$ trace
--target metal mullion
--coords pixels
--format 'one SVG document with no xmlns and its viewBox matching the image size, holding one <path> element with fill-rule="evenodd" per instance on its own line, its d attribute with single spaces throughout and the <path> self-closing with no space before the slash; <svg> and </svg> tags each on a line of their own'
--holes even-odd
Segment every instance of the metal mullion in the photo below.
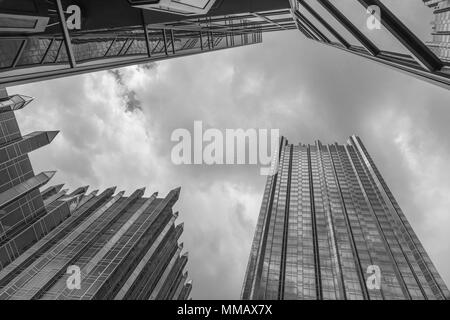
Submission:
<svg viewBox="0 0 450 320">
<path fill-rule="evenodd" d="M 216 48 L 215 47 L 215 43 L 214 42 L 215 38 L 214 40 L 214 36 L 213 32 L 210 32 L 210 36 L 212 49 Z"/>
<path fill-rule="evenodd" d="M 174 55 L 176 54 L 175 50 L 175 46 L 174 33 L 172 29 L 170 31 L 171 42 L 172 44 L 172 51 Z"/>
<path fill-rule="evenodd" d="M 126 49 L 123 53 L 123 55 L 126 55 L 127 53 L 131 47 L 135 40 L 135 38 L 132 38 L 129 44 Z"/>
<path fill-rule="evenodd" d="M 162 39 L 158 39 L 158 41 L 156 45 L 152 51 L 152 53 L 156 53 L 154 52 L 157 51 L 159 44 L 160 46 L 161 40 Z"/>
<path fill-rule="evenodd" d="M 27 39 L 23 40 L 17 53 L 14 59 L 11 67 L 14 68 L 16 67 L 25 49 L 27 43 Z"/>
<path fill-rule="evenodd" d="M 260 18 L 270 23 L 271 24 L 276 25 L 286 30 L 287 30 L 286 28 L 273 20 L 272 20 L 261 14 L 255 12 L 251 13 L 255 16 Z"/>
<path fill-rule="evenodd" d="M 198 41 L 200 41 L 196 38 L 192 39 L 190 41 L 189 47 L 188 45 L 187 49 L 193 49 Z"/>
<path fill-rule="evenodd" d="M 282 243 L 281 257 L 280 269 L 278 295 L 279 300 L 284 300 L 285 283 L 286 273 L 287 253 L 288 249 L 289 229 L 290 212 L 291 192 L 293 158 L 294 145 L 289 145 L 289 163 L 288 165 L 286 195 L 284 214 L 283 234 Z"/>
<path fill-rule="evenodd" d="M 164 45 L 164 51 L 166 56 L 168 56 L 168 53 L 167 42 L 165 29 L 162 29 L 162 33 Z"/>
<path fill-rule="evenodd" d="M 200 30 L 199 34 L 200 44 L 201 51 L 203 51 L 204 50 L 203 45 L 202 33 Z"/>
<path fill-rule="evenodd" d="M 314 261 L 315 275 L 315 280 L 316 298 L 321 301 L 323 297 L 322 291 L 321 280 L 320 257 L 319 253 L 318 234 L 316 220 L 315 200 L 314 191 L 314 181 L 312 171 L 311 148 L 309 144 L 307 147 L 308 170 L 309 180 L 309 191 L 311 211 L 311 224 L 313 244 Z"/>
<path fill-rule="evenodd" d="M 316 40 L 305 27 L 300 24 L 300 21 L 297 21 L 297 28 L 308 38 L 314 40 Z"/>
<path fill-rule="evenodd" d="M 190 48 L 192 44 L 194 39 L 188 39 L 180 49 L 180 51 L 187 49 L 191 49 Z"/>
<path fill-rule="evenodd" d="M 107 50 L 104 55 L 104 57 L 107 57 L 108 54 L 115 43 L 117 39 L 117 38 L 118 37 L 114 38 Z"/>
<path fill-rule="evenodd" d="M 243 19 L 239 20 L 241 21 L 240 26 L 241 24 L 240 38 L 241 36 L 241 46 L 244 42 L 243 30 L 245 29 L 244 25 L 244 21 Z"/>
<path fill-rule="evenodd" d="M 62 39 L 61 41 L 58 48 L 54 61 L 54 63 L 56 63 L 61 52 L 61 49 L 63 45 L 64 41 Z"/>
<path fill-rule="evenodd" d="M 372 5 L 379 6 L 381 17 L 381 22 L 395 38 L 401 42 L 419 63 L 426 69 L 430 71 L 436 71 L 443 68 L 443 64 L 441 60 L 413 33 L 379 0 L 356 0 L 366 8 Z"/>
<path fill-rule="evenodd" d="M 350 44 L 329 24 L 307 3 L 303 0 L 299 0 L 298 3 L 301 5 L 314 17 L 335 37 L 341 42 L 341 44 L 348 48 L 350 47 Z"/>
<path fill-rule="evenodd" d="M 372 56 L 371 54 L 350 48 L 350 49 L 332 44 L 324 43 L 324 44 L 332 46 L 363 57 L 367 58 L 376 62 L 392 68 L 411 76 L 411 75 L 418 79 L 437 85 L 446 89 L 450 89 L 450 76 L 441 72 L 435 72 L 433 73 L 425 70 L 418 65 L 414 67 L 409 64 L 402 63 L 401 61 L 394 62 L 385 58 L 381 56 Z"/>
<path fill-rule="evenodd" d="M 120 54 L 121 56 L 124 49 L 127 44 L 129 39 L 127 39 L 129 38 L 125 39 L 124 43 L 119 51 L 117 55 L 119 56 Z"/>
<path fill-rule="evenodd" d="M 302 27 L 305 32 L 309 35 L 308 37 L 314 40 L 321 42 L 323 42 L 321 38 L 320 38 L 310 30 L 310 28 L 306 25 L 299 19 L 296 16 L 296 21 L 298 25 L 298 26 Z M 302 31 L 301 29 L 300 31 Z"/>
<path fill-rule="evenodd" d="M 297 10 L 295 10 L 294 14 L 295 14 L 297 18 L 301 20 L 318 38 L 324 42 L 328 43 L 332 42 L 316 27 L 315 26 L 309 19 Z"/>
<path fill-rule="evenodd" d="M 210 31 L 210 37 L 212 49 L 214 49 L 215 48 L 214 39 L 213 31 Z M 209 24 L 211 30 L 213 28 L 211 28 L 213 25 L 211 21 L 211 17 L 209 17 Z"/>
<path fill-rule="evenodd" d="M 144 11 L 145 10 L 141 10 L 141 15 L 143 26 L 144 33 L 145 37 L 146 44 L 148 57 L 151 57 L 152 55 L 152 50 L 150 41 L 149 36 L 149 32 L 147 24 L 145 20 Z"/>
<path fill-rule="evenodd" d="M 369 52 L 373 56 L 377 56 L 380 52 L 376 45 L 361 32 L 347 17 L 343 14 L 328 0 L 317 0 L 330 14 L 350 32 Z"/>
<path fill-rule="evenodd" d="M 57 10 L 63 35 L 64 43 L 66 48 L 66 52 L 68 57 L 71 68 L 75 68 L 76 66 L 76 61 L 73 53 L 71 39 L 68 31 L 64 14 L 64 11 L 62 7 L 61 0 L 56 0 Z"/>
<path fill-rule="evenodd" d="M 208 31 L 207 33 L 207 39 L 208 49 L 211 50 L 210 35 Z"/>
<path fill-rule="evenodd" d="M 228 33 L 229 35 L 228 31 L 223 31 L 225 32 L 226 46 L 229 47 L 229 46 Z M 228 20 L 224 20 L 225 28 L 227 28 L 228 24 Z"/>
<path fill-rule="evenodd" d="M 51 48 L 54 43 L 55 39 L 56 38 L 52 38 L 49 45 L 46 50 L 42 58 L 41 59 L 40 64 L 43 64 L 44 63 L 49 51 L 50 51 Z"/>
</svg>

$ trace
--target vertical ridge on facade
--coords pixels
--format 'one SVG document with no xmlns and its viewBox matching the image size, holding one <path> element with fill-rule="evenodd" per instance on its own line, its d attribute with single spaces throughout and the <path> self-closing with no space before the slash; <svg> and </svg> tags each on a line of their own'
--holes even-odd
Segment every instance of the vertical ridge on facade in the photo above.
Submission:
<svg viewBox="0 0 450 320">
<path fill-rule="evenodd" d="M 278 173 L 268 177 L 248 264 L 242 292 L 242 299 L 366 299 L 370 300 L 391 299 L 449 299 L 449 291 L 411 227 L 359 137 L 352 136 L 346 145 L 324 145 L 318 140 L 315 145 L 282 145 Z M 374 276 L 380 281 L 379 285 L 372 281 Z M 380 269 L 380 275 L 376 275 L 376 269 Z"/>
</svg>

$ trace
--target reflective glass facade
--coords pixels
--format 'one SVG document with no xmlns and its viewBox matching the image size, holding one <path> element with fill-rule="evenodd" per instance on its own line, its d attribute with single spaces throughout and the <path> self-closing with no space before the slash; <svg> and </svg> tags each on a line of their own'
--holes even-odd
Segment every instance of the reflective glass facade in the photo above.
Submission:
<svg viewBox="0 0 450 320">
<path fill-rule="evenodd" d="M 445 61 L 450 62 L 450 0 L 424 0 L 426 5 L 433 9 L 434 16 L 432 35 L 432 41 L 427 42 L 428 46 L 432 49 L 435 54 Z"/>
<path fill-rule="evenodd" d="M 80 0 L 76 1 L 62 0 L 39 1 L 35 0 L 9 0 L 0 2 L 0 85 L 8 86 L 35 81 L 144 63 L 260 43 L 263 32 L 296 29 L 290 13 L 288 0 L 259 1 L 255 3 L 249 0 L 227 0 L 217 2 L 207 15 L 186 16 L 139 8 L 124 0 Z M 25 18 L 43 22 L 41 29 L 17 28 L 19 20 Z"/>
<path fill-rule="evenodd" d="M 432 9 L 435 17 L 434 27 L 429 29 L 429 37 L 425 39 L 421 30 L 409 25 L 410 20 L 394 0 L 222 0 L 203 6 L 206 2 L 194 1 L 203 10 L 184 13 L 158 8 L 164 2 L 158 1 L 92 0 L 5 0 L 0 3 L 0 85 L 12 85 L 101 70 L 115 68 L 229 48 L 260 43 L 265 32 L 297 29 L 307 38 L 380 63 L 421 79 L 446 88 L 450 88 L 449 31 L 449 0 L 423 0 L 427 6 L 423 5 L 423 17 L 427 17 Z M 367 20 L 374 5 L 379 9 L 381 27 L 376 30 L 368 29 Z M 170 2 L 174 8 L 182 2 L 165 0 L 166 4 Z M 418 21 L 429 19 L 419 16 Z"/>
<path fill-rule="evenodd" d="M 8 96 L 5 90 L 0 90 L 0 104 L 0 299 L 179 299 L 184 300 L 189 298 L 192 287 L 185 270 L 188 258 L 186 253 L 182 253 L 183 246 L 177 242 L 183 231 L 183 224 L 176 225 L 177 214 L 171 210 L 179 196 L 180 189 L 173 190 L 164 198 L 158 198 L 156 193 L 149 197 L 144 197 L 145 189 L 140 189 L 128 196 L 124 196 L 124 191 L 115 194 L 115 186 L 100 193 L 96 190 L 88 193 L 88 186 L 78 188 L 70 193 L 61 185 L 45 187 L 55 172 L 34 173 L 27 153 L 50 143 L 59 132 L 36 132 L 22 136 L 13 111 L 24 107 L 32 98 L 21 96 Z M 67 270 L 75 265 L 80 271 L 80 288 L 73 289 L 66 284 L 69 277 Z"/>
<path fill-rule="evenodd" d="M 29 159 L 28 153 L 50 143 L 58 132 L 36 132 L 22 136 L 15 117 L 14 111 L 22 108 L 31 101 L 31 98 L 17 95 L 9 96 L 3 90 L 3 95 L 0 99 L 0 269 L 9 264 L 22 253 L 32 244 L 37 241 L 69 215 L 69 208 L 63 203 L 57 206 L 47 207 L 38 189 L 50 180 L 55 172 L 43 172 L 35 175 Z"/>
<path fill-rule="evenodd" d="M 182 253 L 183 245 L 177 242 L 183 231 L 183 224 L 176 225 L 175 221 L 178 215 L 171 210 L 178 198 L 180 189 L 173 190 L 164 198 L 158 198 L 156 193 L 148 198 L 143 196 L 145 189 L 137 190 L 126 198 L 123 191 L 115 194 L 115 188 L 110 188 L 101 193 L 82 193 L 69 217 L 27 250 L 17 259 L 0 271 L 0 299 L 43 299 L 47 300 L 62 299 L 133 299 L 144 300 L 167 299 L 188 299 L 191 285 L 187 280 L 185 269 L 188 257 Z M 71 289 L 66 285 L 70 274 L 66 273 L 70 266 L 77 266 L 81 271 L 81 289 Z M 55 202 L 68 201 L 63 197 Z"/>
<path fill-rule="evenodd" d="M 290 0 L 293 16 L 301 33 L 306 37 L 317 42 L 349 52 L 397 69 L 405 73 L 448 89 L 450 88 L 450 66 L 447 51 L 450 41 L 448 34 L 448 0 L 425 0 L 429 5 L 438 3 L 443 8 L 435 10 L 436 20 L 436 27 L 428 33 L 433 35 L 434 41 L 426 43 L 426 39 L 420 39 L 416 31 L 406 24 L 407 18 L 397 5 L 399 1 L 389 0 Z M 374 20 L 370 15 L 377 12 L 372 16 L 378 18 L 379 24 L 376 28 L 371 26 Z M 423 16 L 427 15 L 428 8 L 423 5 Z"/>
<path fill-rule="evenodd" d="M 353 135 L 346 145 L 324 145 L 318 141 L 313 145 L 293 145 L 282 139 L 278 173 L 268 178 L 250 255 L 242 293 L 242 299 L 322 299 L 326 300 L 345 299 L 351 300 L 432 299 L 450 299 L 450 293 L 424 249 L 360 139 Z M 371 284 L 373 266 L 379 268 L 379 286 Z"/>
</svg>

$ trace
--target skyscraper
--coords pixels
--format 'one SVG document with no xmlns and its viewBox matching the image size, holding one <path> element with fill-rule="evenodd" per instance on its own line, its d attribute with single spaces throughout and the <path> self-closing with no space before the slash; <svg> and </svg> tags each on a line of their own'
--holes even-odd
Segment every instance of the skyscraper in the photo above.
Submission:
<svg viewBox="0 0 450 320">
<path fill-rule="evenodd" d="M 426 0 L 428 6 L 436 6 L 436 28 L 433 32 L 434 41 L 427 43 L 418 38 L 388 6 L 379 0 L 365 0 L 345 1 L 323 0 L 187 0 L 182 2 L 169 0 L 152 1 L 136 0 L 50 0 L 46 1 L 28 0 L 5 0 L 0 3 L 0 83 L 6 86 L 156 61 L 240 46 L 260 43 L 265 32 L 292 30 L 297 29 L 309 39 L 319 42 L 374 61 L 446 88 L 450 88 L 450 68 L 448 64 L 447 48 L 450 42 L 448 34 L 448 1 Z M 373 11 L 374 6 L 378 7 L 383 28 L 378 33 L 388 33 L 403 50 L 392 49 L 376 40 L 376 32 L 368 32 L 365 21 Z"/>
<path fill-rule="evenodd" d="M 290 0 L 292 7 L 292 11 L 299 29 L 307 38 L 322 43 L 394 68 L 405 73 L 445 88 L 450 88 L 450 68 L 447 62 L 440 59 L 434 49 L 435 45 L 428 46 L 390 9 L 390 5 L 384 1 L 374 0 L 339 1 L 335 0 Z M 387 38 L 393 37 L 395 39 L 396 49 L 391 49 L 391 46 L 380 40 L 380 34 Z M 380 24 L 379 29 L 369 29 L 368 25 L 374 21 Z M 450 42 L 448 36 L 439 38 L 440 45 Z M 445 35 L 445 31 L 440 34 Z"/>
<path fill-rule="evenodd" d="M 424 0 L 426 5 L 433 9 L 434 16 L 434 20 L 432 23 L 432 40 L 426 43 L 435 54 L 443 60 L 443 61 L 450 62 L 450 0 Z"/>
<path fill-rule="evenodd" d="M 346 145 L 324 145 L 317 141 L 315 145 L 291 145 L 283 138 L 280 148 L 279 169 L 276 175 L 268 177 L 250 255 L 242 292 L 242 299 L 450 299 L 450 293 L 411 227 L 360 138 L 352 136 Z"/>
<path fill-rule="evenodd" d="M 164 198 L 158 198 L 156 193 L 149 197 L 144 197 L 145 188 L 140 189 L 125 197 L 123 191 L 115 194 L 115 186 L 100 193 L 96 190 L 88 193 L 88 187 L 81 187 L 69 193 L 62 185 L 50 186 L 41 191 L 56 172 L 45 172 L 35 175 L 27 153 L 52 142 L 58 132 L 35 132 L 22 137 L 13 112 L 31 102 L 31 98 L 17 95 L 8 96 L 5 89 L 0 91 L 0 191 L 0 299 L 188 299 L 192 286 L 185 269 L 188 258 L 178 240 L 183 231 L 183 225 L 174 225 L 179 213 L 173 213 L 172 208 L 179 196 L 180 189 L 174 189 Z M 78 269 L 79 286 L 69 287 L 71 272 Z"/>
<path fill-rule="evenodd" d="M 7 86 L 83 73 L 145 63 L 246 45 L 256 44 L 262 42 L 262 32 L 295 29 L 295 24 L 290 15 L 288 0 L 231 0 L 209 1 L 205 8 L 210 8 L 208 15 L 204 15 L 205 10 L 193 10 L 192 15 L 188 12 L 172 10 L 179 6 L 196 9 L 192 6 L 185 6 L 191 2 L 197 5 L 203 1 L 158 1 L 96 0 L 50 0 L 46 1 L 28 0 L 6 0 L 0 2 L 0 85 Z"/>
</svg>

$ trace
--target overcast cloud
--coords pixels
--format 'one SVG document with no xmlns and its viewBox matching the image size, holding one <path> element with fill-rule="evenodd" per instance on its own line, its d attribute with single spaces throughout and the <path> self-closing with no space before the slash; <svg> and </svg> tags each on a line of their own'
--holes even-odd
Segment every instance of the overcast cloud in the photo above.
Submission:
<svg viewBox="0 0 450 320">
<path fill-rule="evenodd" d="M 312 143 L 318 138 L 324 143 L 345 143 L 349 135 L 356 134 L 361 137 L 410 222 L 446 282 L 450 285 L 450 167 L 449 92 L 372 62 L 304 39 L 298 31 L 265 35 L 263 44 L 161 62 L 143 67 L 133 67 L 10 88 L 9 92 L 34 96 L 36 101 L 16 114 L 23 133 L 39 130 L 62 130 L 51 145 L 32 153 L 31 158 L 35 171 L 59 170 L 52 183 L 66 183 L 66 187 L 74 188 L 83 185 L 102 189 L 115 185 L 129 193 L 143 186 L 147 186 L 147 195 L 159 190 L 161 196 L 177 186 L 182 186 L 182 195 L 175 208 L 180 211 L 180 222 L 185 220 L 185 229 L 182 239 L 190 253 L 188 268 L 190 276 L 194 280 L 193 298 L 239 298 L 242 283 L 265 182 L 257 166 L 174 166 L 169 155 L 174 144 L 170 139 L 172 131 L 178 128 L 193 130 L 194 120 L 202 120 L 205 127 L 224 128 L 277 128 L 293 143 Z M 411 16 L 416 14 L 412 7 Z"/>
</svg>

